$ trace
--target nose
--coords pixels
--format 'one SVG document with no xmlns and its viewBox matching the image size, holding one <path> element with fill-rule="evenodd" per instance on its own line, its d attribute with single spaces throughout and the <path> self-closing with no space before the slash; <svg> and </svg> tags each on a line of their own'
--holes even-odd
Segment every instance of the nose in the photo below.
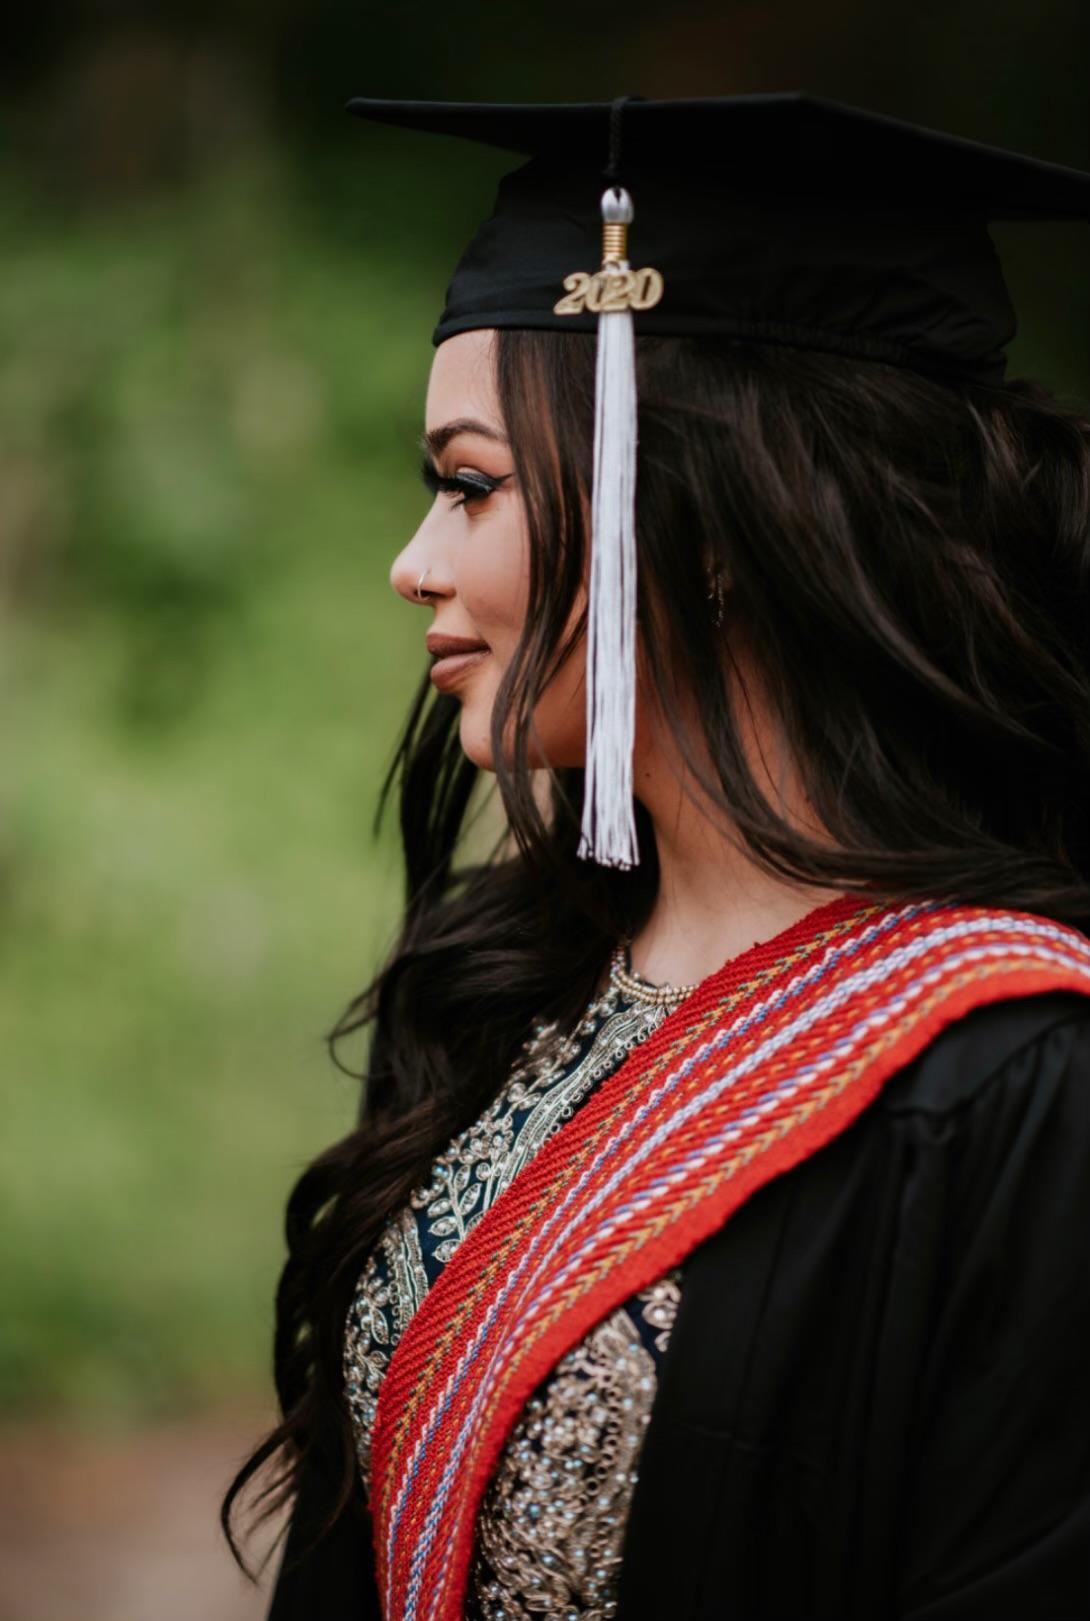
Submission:
<svg viewBox="0 0 1090 1621">
<path fill-rule="evenodd" d="M 418 603 L 452 595 L 453 591 L 447 572 L 438 557 L 428 548 L 417 545 L 417 536 L 395 558 L 390 571 L 390 582 L 393 589 L 405 600 Z"/>
</svg>

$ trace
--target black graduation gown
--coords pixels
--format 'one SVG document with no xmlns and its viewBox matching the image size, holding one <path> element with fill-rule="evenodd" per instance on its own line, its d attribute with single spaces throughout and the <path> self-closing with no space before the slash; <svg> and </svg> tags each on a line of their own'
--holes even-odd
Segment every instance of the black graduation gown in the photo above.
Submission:
<svg viewBox="0 0 1090 1621">
<path fill-rule="evenodd" d="M 618 1621 L 852 1621 L 1072 1621 L 1090 1617 L 1090 998 L 1055 991 L 977 1008 L 946 1028 L 837 1139 L 758 1192 L 685 1262 L 680 1308 L 660 1373 L 624 1543 Z M 366 1526 L 346 1519 L 294 1573 L 281 1570 L 268 1621 L 368 1621 L 379 1615 Z M 284 1557 L 285 1564 L 307 1522 L 301 1493 Z"/>
</svg>

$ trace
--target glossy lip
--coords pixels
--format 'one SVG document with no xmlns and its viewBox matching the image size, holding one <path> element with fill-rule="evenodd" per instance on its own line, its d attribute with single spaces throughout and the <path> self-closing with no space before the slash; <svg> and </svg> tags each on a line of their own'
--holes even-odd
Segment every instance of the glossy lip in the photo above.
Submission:
<svg viewBox="0 0 1090 1621">
<path fill-rule="evenodd" d="M 481 651 L 488 651 L 488 645 L 479 639 L 447 635 L 434 630 L 426 634 L 425 641 L 428 652 L 437 658 L 444 658 L 449 655 L 460 654 Z"/>
<path fill-rule="evenodd" d="M 434 686 L 440 690 L 446 691 L 456 684 L 464 673 L 481 662 L 490 655 L 490 648 L 477 646 L 473 651 L 452 654 L 437 658 L 430 671 L 430 678 Z"/>
</svg>

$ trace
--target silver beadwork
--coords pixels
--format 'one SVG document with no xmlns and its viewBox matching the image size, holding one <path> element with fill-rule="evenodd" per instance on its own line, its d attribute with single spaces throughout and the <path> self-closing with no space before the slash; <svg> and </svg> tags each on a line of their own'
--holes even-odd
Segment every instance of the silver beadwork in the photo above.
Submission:
<svg viewBox="0 0 1090 1621">
<path fill-rule="evenodd" d="M 620 944 L 611 957 L 610 978 L 622 993 L 631 999 L 652 1006 L 666 1006 L 680 1001 L 697 989 L 699 982 L 685 985 L 667 985 L 653 986 L 632 975 L 624 966 L 624 945 Z"/>
</svg>

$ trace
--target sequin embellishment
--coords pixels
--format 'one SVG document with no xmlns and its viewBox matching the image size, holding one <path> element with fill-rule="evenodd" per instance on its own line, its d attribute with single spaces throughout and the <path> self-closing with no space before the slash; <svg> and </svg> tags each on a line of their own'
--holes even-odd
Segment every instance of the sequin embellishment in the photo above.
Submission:
<svg viewBox="0 0 1090 1621">
<path fill-rule="evenodd" d="M 665 1352 L 680 1293 L 680 1270 L 676 1268 L 607 1317 L 564 1357 L 526 1405 L 486 1492 L 479 1517 L 477 1555 L 466 1610 L 467 1621 L 559 1621 L 563 1617 L 602 1621 L 613 1614 L 624 1526 L 636 1478 L 637 1460 L 654 1393 L 658 1361 Z M 430 1178 L 387 1225 L 360 1276 L 346 1322 L 344 1353 L 345 1388 L 364 1487 L 370 1487 L 370 1440 L 379 1389 L 391 1356 L 410 1319 L 457 1246 L 525 1164 L 591 1093 L 666 1016 L 670 1008 L 633 1002 L 612 983 L 590 1004 L 573 1034 L 562 1040 L 554 1025 L 537 1022 L 499 1094 L 476 1121 L 434 1161 Z"/>
</svg>

